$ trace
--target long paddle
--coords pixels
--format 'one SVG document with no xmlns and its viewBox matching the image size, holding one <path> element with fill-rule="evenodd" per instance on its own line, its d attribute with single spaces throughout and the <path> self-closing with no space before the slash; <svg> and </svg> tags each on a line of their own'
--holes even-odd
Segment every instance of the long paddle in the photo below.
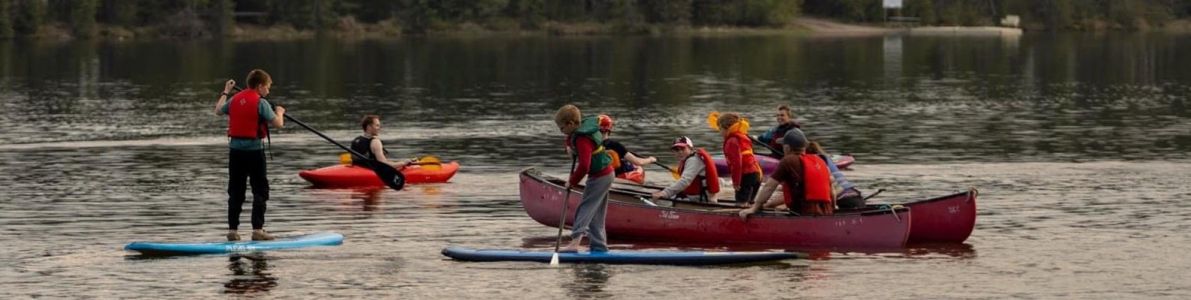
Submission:
<svg viewBox="0 0 1191 300">
<path fill-rule="evenodd" d="M 560 219 L 557 236 L 555 248 L 550 262 L 550 266 L 554 267 L 559 265 L 559 252 L 561 241 L 562 230 L 565 225 L 566 213 L 571 191 L 570 187 L 567 187 L 562 207 L 562 210 L 560 214 Z M 577 157 L 573 158 L 571 167 L 569 172 L 574 172 L 575 165 L 577 160 Z"/>
<path fill-rule="evenodd" d="M 295 118 L 288 113 L 283 116 L 288 120 L 293 122 L 323 138 L 327 141 L 352 154 L 366 159 L 370 167 L 386 185 L 395 190 L 399 191 L 403 189 L 405 182 L 405 178 L 403 174 L 389 165 L 367 157 L 339 143 L 317 130 L 309 126 L 303 122 Z M 234 87 L 237 92 L 241 90 L 239 87 Z"/>
<path fill-rule="evenodd" d="M 674 179 L 678 179 L 681 177 L 679 173 L 676 169 L 655 161 L 652 164 L 663 168 L 670 172 L 670 173 Z M 643 156 L 631 151 L 627 152 L 634 155 L 634 156 L 641 157 L 645 157 L 647 156 Z"/>
</svg>

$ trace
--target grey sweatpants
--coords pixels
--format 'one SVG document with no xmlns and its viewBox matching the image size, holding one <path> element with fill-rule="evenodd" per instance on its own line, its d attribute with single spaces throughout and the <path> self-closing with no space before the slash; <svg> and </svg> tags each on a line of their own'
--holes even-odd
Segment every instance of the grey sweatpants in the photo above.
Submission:
<svg viewBox="0 0 1191 300">
<path fill-rule="evenodd" d="M 589 178 L 586 182 L 586 187 L 582 195 L 582 199 L 576 211 L 571 236 L 573 239 L 585 234 L 589 237 L 591 250 L 596 252 L 607 251 L 605 224 L 608 200 L 608 194 L 614 179 L 614 175 L 610 174 L 601 177 Z"/>
</svg>

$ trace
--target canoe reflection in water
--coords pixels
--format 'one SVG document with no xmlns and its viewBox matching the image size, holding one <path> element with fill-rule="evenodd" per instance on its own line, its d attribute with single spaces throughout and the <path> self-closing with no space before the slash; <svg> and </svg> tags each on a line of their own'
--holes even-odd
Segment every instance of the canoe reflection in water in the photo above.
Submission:
<svg viewBox="0 0 1191 300">
<path fill-rule="evenodd" d="M 229 257 L 229 264 L 228 269 L 232 272 L 230 280 L 224 284 L 225 289 L 224 294 L 249 294 L 266 293 L 277 286 L 278 279 L 268 272 L 269 267 L 266 256 L 262 253 L 251 253 L 247 254 L 234 254 Z"/>
</svg>

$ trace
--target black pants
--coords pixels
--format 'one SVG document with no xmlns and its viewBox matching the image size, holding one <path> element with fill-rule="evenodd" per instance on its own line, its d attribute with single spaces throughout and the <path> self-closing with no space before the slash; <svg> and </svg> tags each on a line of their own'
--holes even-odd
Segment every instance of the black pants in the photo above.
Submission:
<svg viewBox="0 0 1191 300">
<path fill-rule="evenodd" d="M 230 149 L 228 169 L 229 173 L 228 193 L 229 197 L 228 204 L 228 221 L 229 229 L 237 230 L 240 222 L 239 217 L 242 210 L 242 205 L 245 200 L 246 184 L 246 179 L 251 183 L 253 198 L 251 222 L 253 229 L 262 229 L 265 221 L 266 203 L 269 197 L 269 191 L 268 180 L 266 176 L 266 167 L 265 154 L 263 150 L 242 150 Z"/>
<path fill-rule="evenodd" d="M 751 202 L 757 194 L 761 185 L 761 173 L 747 173 L 742 175 L 740 187 L 735 193 L 736 202 L 739 203 Z"/>
</svg>

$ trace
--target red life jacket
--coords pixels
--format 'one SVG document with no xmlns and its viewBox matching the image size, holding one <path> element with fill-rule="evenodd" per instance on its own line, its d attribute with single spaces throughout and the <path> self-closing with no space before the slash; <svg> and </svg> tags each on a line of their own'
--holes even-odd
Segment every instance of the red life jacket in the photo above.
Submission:
<svg viewBox="0 0 1191 300">
<path fill-rule="evenodd" d="M 818 155 L 812 154 L 804 154 L 799 156 L 802 166 L 802 175 L 803 199 L 808 202 L 832 202 L 831 177 L 830 171 L 826 164 Z M 783 185 L 783 192 L 786 205 L 792 209 L 798 209 L 793 206 L 793 192 L 788 185 Z"/>
<path fill-rule="evenodd" d="M 733 142 L 737 143 L 740 150 L 742 167 L 741 174 L 757 173 L 759 174 L 763 171 L 753 152 L 752 141 L 745 133 L 735 132 L 725 139 L 724 144 L 726 145 Z"/>
<path fill-rule="evenodd" d="M 698 148 L 695 153 L 685 158 L 681 164 L 679 164 L 678 169 L 679 174 L 682 174 L 687 159 L 694 157 L 698 157 L 703 163 L 705 167 L 703 174 L 698 176 L 683 192 L 687 195 L 700 195 L 704 197 L 711 194 L 716 194 L 720 192 L 720 187 L 718 179 L 718 172 L 710 155 L 702 148 Z M 709 193 L 704 195 L 704 192 Z"/>
<path fill-rule="evenodd" d="M 267 124 L 260 120 L 259 106 L 261 98 L 259 93 L 253 89 L 246 89 L 236 94 L 229 100 L 228 117 L 228 136 L 233 138 L 248 139 L 261 139 L 267 137 Z"/>
</svg>

